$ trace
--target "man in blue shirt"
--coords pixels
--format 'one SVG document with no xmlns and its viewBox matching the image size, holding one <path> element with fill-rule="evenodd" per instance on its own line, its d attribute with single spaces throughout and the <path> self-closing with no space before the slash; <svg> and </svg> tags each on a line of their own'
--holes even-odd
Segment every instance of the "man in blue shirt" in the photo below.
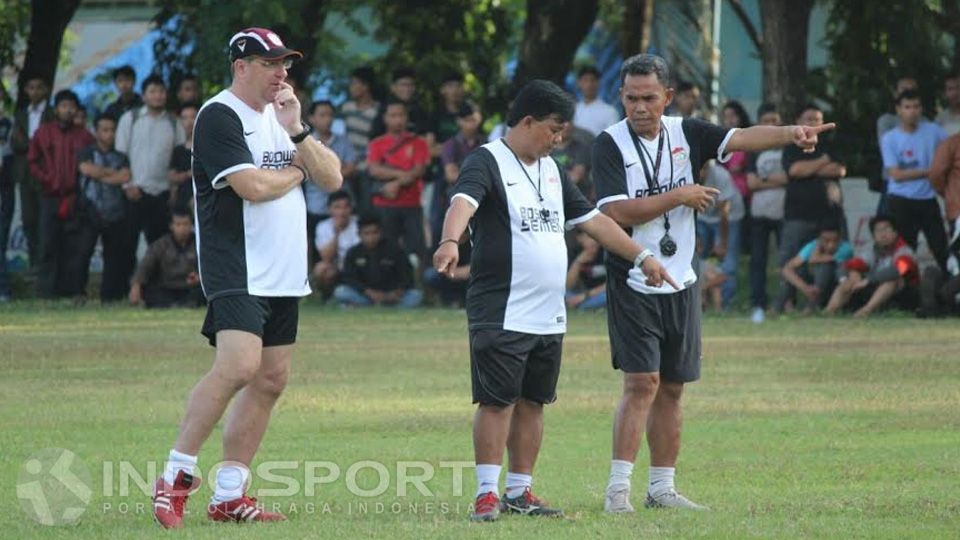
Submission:
<svg viewBox="0 0 960 540">
<path fill-rule="evenodd" d="M 854 256 L 854 251 L 850 243 L 842 240 L 840 222 L 828 217 L 820 224 L 818 238 L 808 243 L 789 261 L 785 264 L 781 271 L 785 282 L 802 292 L 807 299 L 807 313 L 823 308 L 831 297 L 844 264 Z"/>
<path fill-rule="evenodd" d="M 939 266 L 945 268 L 947 256 L 947 240 L 943 220 L 934 189 L 929 180 L 929 171 L 936 148 L 946 137 L 945 132 L 937 125 L 922 119 L 922 106 L 919 94 L 911 89 L 898 94 L 896 111 L 901 125 L 885 133 L 880 141 L 885 175 L 887 179 L 888 212 L 897 224 L 905 241 L 916 251 L 918 234 L 922 231 Z"/>
</svg>

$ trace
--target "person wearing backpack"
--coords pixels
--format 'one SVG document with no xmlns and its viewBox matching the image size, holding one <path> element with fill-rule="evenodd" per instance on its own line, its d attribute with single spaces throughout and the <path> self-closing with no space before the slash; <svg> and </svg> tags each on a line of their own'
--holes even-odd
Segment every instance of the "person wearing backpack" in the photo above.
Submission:
<svg viewBox="0 0 960 540">
<path fill-rule="evenodd" d="M 129 156 L 132 180 L 123 186 L 133 218 L 132 245 L 135 250 L 140 232 L 144 233 L 148 245 L 167 233 L 170 216 L 169 200 L 170 194 L 169 167 L 174 148 L 185 142 L 185 134 L 182 126 L 175 115 L 165 110 L 167 92 L 163 79 L 155 74 L 144 80 L 142 86 L 144 106 L 125 112 L 117 125 L 116 150 Z"/>
<path fill-rule="evenodd" d="M 86 289 L 89 264 L 98 239 L 103 242 L 103 270 L 100 297 L 103 302 L 117 301 L 125 298 L 135 262 L 127 200 L 122 186 L 130 181 L 131 173 L 127 156 L 115 150 L 116 120 L 104 112 L 95 119 L 95 143 L 82 150 L 78 157 L 79 191 L 77 206 L 82 231 L 78 242 L 81 255 L 81 282 Z"/>
</svg>

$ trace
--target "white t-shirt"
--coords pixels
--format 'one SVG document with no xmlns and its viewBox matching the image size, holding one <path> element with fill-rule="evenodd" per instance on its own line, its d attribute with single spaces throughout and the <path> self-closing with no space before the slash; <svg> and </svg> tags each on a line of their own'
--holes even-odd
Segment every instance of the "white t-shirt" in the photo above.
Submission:
<svg viewBox="0 0 960 540">
<path fill-rule="evenodd" d="M 347 251 L 354 246 L 360 243 L 360 239 L 358 229 L 356 216 L 351 216 L 347 226 L 337 237 L 337 245 L 336 260 L 338 268 L 342 271 Z M 333 218 L 328 218 L 318 223 L 315 230 L 315 246 L 318 251 L 331 242 L 336 235 Z"/>
<path fill-rule="evenodd" d="M 575 113 L 573 120 L 574 125 L 588 131 L 595 136 L 599 134 L 608 127 L 616 123 L 620 120 L 620 116 L 617 110 L 612 106 L 599 99 L 597 99 L 589 103 L 583 101 L 577 102 Z"/>
</svg>

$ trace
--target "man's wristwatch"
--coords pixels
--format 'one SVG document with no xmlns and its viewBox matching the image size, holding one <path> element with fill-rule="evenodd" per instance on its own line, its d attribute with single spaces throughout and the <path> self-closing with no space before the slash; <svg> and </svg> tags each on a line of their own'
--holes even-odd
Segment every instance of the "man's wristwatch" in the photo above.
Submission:
<svg viewBox="0 0 960 540">
<path fill-rule="evenodd" d="M 640 268 L 645 260 L 653 255 L 653 253 L 650 249 L 646 248 L 639 254 L 638 254 L 634 261 L 634 266 Z"/>
<path fill-rule="evenodd" d="M 303 127 L 303 131 L 299 135 L 290 136 L 291 141 L 295 144 L 298 144 L 308 137 L 313 131 L 312 126 L 308 124 L 301 121 L 301 126 Z"/>
</svg>

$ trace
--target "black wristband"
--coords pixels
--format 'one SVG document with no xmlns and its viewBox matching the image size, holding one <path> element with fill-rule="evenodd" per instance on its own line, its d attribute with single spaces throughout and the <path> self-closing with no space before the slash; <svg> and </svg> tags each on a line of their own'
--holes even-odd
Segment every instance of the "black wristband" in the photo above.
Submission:
<svg viewBox="0 0 960 540">
<path fill-rule="evenodd" d="M 301 121 L 301 125 L 303 128 L 303 130 L 300 134 L 290 137 L 291 141 L 295 144 L 299 144 L 309 136 L 313 131 L 312 126 Z"/>
<path fill-rule="evenodd" d="M 438 243 L 438 247 L 442 246 L 443 244 L 451 242 L 459 245 L 459 241 L 457 239 L 449 238 L 447 239 L 442 240 Z"/>
<path fill-rule="evenodd" d="M 300 183 L 307 181 L 309 177 L 307 172 L 305 168 L 299 165 L 293 164 L 289 165 L 298 169 L 303 173 L 303 179 Z"/>
</svg>

